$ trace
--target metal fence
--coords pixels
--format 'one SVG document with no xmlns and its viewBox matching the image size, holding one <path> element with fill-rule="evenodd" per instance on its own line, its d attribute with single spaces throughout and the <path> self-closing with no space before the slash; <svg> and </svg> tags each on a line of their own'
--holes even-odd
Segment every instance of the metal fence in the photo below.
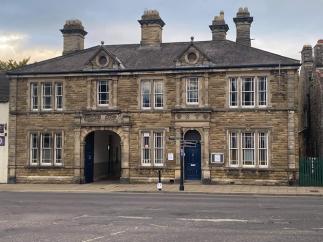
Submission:
<svg viewBox="0 0 323 242">
<path fill-rule="evenodd" d="M 302 186 L 323 186 L 323 159 L 320 159 L 316 157 L 308 157 L 300 160 L 299 169 L 299 185 Z"/>
</svg>

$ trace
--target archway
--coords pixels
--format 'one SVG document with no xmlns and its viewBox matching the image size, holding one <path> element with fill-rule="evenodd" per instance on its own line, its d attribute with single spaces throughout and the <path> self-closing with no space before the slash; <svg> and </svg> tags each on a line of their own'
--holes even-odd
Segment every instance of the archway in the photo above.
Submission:
<svg viewBox="0 0 323 242">
<path fill-rule="evenodd" d="M 120 179 L 121 173 L 121 139 L 119 135 L 112 131 L 104 130 L 91 131 L 85 138 L 84 157 L 84 173 L 85 183 L 90 183 L 90 182 L 108 179 L 109 180 L 115 180 Z"/>
<path fill-rule="evenodd" d="M 185 143 L 189 144 L 184 148 L 185 155 L 184 158 L 184 168 L 185 180 L 200 180 L 201 178 L 201 137 L 200 133 L 196 130 L 190 130 L 185 133 L 184 137 Z"/>
</svg>

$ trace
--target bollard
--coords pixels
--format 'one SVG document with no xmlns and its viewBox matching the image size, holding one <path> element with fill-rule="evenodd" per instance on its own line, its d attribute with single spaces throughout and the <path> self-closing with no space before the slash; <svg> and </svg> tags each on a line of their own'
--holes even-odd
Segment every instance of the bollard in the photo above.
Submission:
<svg viewBox="0 0 323 242">
<path fill-rule="evenodd" d="M 158 177 L 157 190 L 160 191 L 162 190 L 161 173 L 161 170 L 158 170 Z"/>
</svg>

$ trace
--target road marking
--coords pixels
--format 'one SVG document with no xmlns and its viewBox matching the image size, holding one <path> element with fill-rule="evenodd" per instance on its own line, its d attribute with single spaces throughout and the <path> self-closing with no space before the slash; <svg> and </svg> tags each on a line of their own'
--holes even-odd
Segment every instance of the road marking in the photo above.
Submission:
<svg viewBox="0 0 323 242">
<path fill-rule="evenodd" d="M 222 222 L 240 222 L 245 223 L 249 221 L 247 220 L 231 219 L 202 219 L 186 218 L 177 218 L 177 220 L 185 221 L 202 222 L 217 222 L 215 223 Z"/>
<path fill-rule="evenodd" d="M 125 231 L 118 231 L 120 232 L 111 233 L 112 236 L 116 235 L 127 232 Z"/>
<path fill-rule="evenodd" d="M 72 218 L 74 219 L 72 220 L 82 218 L 84 217 L 88 217 L 89 216 L 85 214 L 83 215 Z"/>
<path fill-rule="evenodd" d="M 105 237 L 103 236 L 99 237 L 98 237 L 91 239 L 81 241 L 83 242 L 87 242 L 94 241 Z"/>
<path fill-rule="evenodd" d="M 323 230 L 323 228 L 311 228 L 314 230 Z"/>
<path fill-rule="evenodd" d="M 169 227 L 167 226 L 165 226 L 154 224 L 149 224 L 156 227 L 165 228 Z"/>
<path fill-rule="evenodd" d="M 146 217 L 132 216 L 118 216 L 119 218 L 134 219 L 144 219 L 142 220 L 147 219 L 152 219 L 152 217 Z"/>
<path fill-rule="evenodd" d="M 4 220 L 0 221 L 0 223 L 4 223 L 9 222 L 7 220 Z"/>
</svg>

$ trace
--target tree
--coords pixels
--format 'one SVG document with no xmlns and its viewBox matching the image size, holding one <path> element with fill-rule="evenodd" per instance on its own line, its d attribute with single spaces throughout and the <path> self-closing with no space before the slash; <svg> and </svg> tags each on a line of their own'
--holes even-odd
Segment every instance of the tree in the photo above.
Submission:
<svg viewBox="0 0 323 242">
<path fill-rule="evenodd" d="M 26 58 L 25 58 L 22 60 L 17 62 L 17 61 L 11 59 L 7 61 L 1 61 L 0 59 L 0 71 L 8 71 L 25 66 L 29 61 L 30 59 L 30 57 Z"/>
</svg>

